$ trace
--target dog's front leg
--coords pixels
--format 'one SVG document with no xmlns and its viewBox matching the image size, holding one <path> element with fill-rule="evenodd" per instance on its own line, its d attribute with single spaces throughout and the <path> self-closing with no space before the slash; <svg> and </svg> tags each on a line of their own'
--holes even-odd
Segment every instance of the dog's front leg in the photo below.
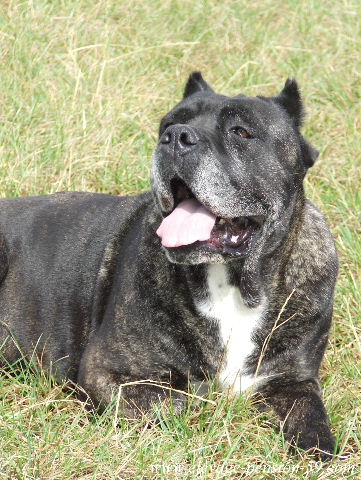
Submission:
<svg viewBox="0 0 361 480">
<path fill-rule="evenodd" d="M 115 401 L 120 415 L 130 418 L 138 418 L 152 410 L 154 406 L 162 404 L 171 405 L 175 413 L 180 413 L 185 405 L 186 397 L 181 393 L 186 387 L 186 383 L 181 386 L 178 380 L 176 387 L 174 386 L 170 375 L 158 376 L 155 378 L 143 378 L 140 376 L 119 373 L 98 363 L 94 357 L 87 355 L 82 359 L 77 382 L 78 386 L 79 397 L 87 403 L 88 408 L 103 411 L 110 403 Z"/>
<path fill-rule="evenodd" d="M 282 422 L 282 429 L 288 442 L 293 446 L 296 446 L 309 451 L 309 453 L 324 461 L 331 460 L 335 445 L 334 438 L 330 431 L 328 417 L 321 398 L 321 393 L 318 382 L 315 378 L 299 382 L 293 381 L 288 383 L 274 380 L 269 382 L 261 388 L 257 392 L 263 400 L 258 404 L 262 410 L 262 405 L 270 408 L 275 412 Z"/>
</svg>

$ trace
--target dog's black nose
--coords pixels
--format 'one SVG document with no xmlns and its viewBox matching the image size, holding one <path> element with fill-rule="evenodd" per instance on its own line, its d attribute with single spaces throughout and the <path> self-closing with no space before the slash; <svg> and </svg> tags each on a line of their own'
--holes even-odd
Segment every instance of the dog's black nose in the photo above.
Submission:
<svg viewBox="0 0 361 480">
<path fill-rule="evenodd" d="M 165 130 L 160 139 L 160 143 L 166 146 L 170 149 L 176 152 L 181 153 L 186 153 L 191 150 L 197 145 L 198 141 L 198 137 L 195 131 L 190 127 L 186 125 L 180 124 L 170 126 Z"/>
</svg>

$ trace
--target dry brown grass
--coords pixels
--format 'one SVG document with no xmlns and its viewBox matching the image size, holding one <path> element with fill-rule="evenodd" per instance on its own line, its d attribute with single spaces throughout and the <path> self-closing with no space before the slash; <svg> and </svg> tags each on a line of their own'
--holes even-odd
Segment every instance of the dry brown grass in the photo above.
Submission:
<svg viewBox="0 0 361 480">
<path fill-rule="evenodd" d="M 287 77 L 296 77 L 301 86 L 309 114 L 305 130 L 308 137 L 321 151 L 321 157 L 307 179 L 307 192 L 328 215 L 341 253 L 341 267 L 336 299 L 334 328 L 322 371 L 325 400 L 341 452 L 352 456 L 322 469 L 302 457 L 289 459 L 282 437 L 276 433 L 265 418 L 257 416 L 247 398 L 228 399 L 226 394 L 212 394 L 218 405 L 201 405 L 198 410 L 189 410 L 180 418 L 171 416 L 157 427 L 141 422 L 123 422 L 115 430 L 112 414 L 91 418 L 73 396 L 54 385 L 43 372 L 29 370 L 0 377 L 0 479 L 89 479 L 154 478 L 351 479 L 360 477 L 360 325 L 360 268 L 361 264 L 360 227 L 361 195 L 360 132 L 360 72 L 358 58 L 360 35 L 360 9 L 357 0 L 286 2 L 266 0 L 261 2 L 169 0 L 146 2 L 136 0 L 22 1 L 9 0 L 0 4 L 1 90 L 0 96 L 1 140 L 0 188 L 2 196 L 38 194 L 70 189 L 129 194 L 147 190 L 150 162 L 156 139 L 159 119 L 180 97 L 187 74 L 194 69 L 202 70 L 215 89 L 228 94 L 269 95 L 278 93 Z"/>
</svg>

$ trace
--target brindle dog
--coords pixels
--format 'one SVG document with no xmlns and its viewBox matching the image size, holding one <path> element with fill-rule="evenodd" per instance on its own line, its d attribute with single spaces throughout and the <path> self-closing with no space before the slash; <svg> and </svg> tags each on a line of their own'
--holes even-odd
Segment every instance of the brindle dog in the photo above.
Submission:
<svg viewBox="0 0 361 480">
<path fill-rule="evenodd" d="M 300 133 L 304 109 L 296 82 L 289 79 L 280 94 L 274 97 L 223 96 L 215 93 L 196 71 L 189 78 L 183 98 L 161 121 L 152 174 L 152 191 L 138 196 L 126 197 L 87 193 L 65 193 L 36 197 L 0 200 L 1 310 L 0 339 L 9 338 L 3 347 L 3 355 L 8 363 L 38 348 L 45 366 L 53 362 L 60 377 L 70 378 L 86 391 L 93 405 L 106 405 L 121 387 L 125 413 L 132 416 L 169 397 L 169 390 L 152 384 L 123 385 L 143 380 L 166 383 L 178 390 L 186 389 L 189 381 L 198 382 L 215 376 L 222 387 L 238 392 L 251 388 L 279 417 L 288 440 L 305 449 L 320 448 L 319 457 L 328 459 L 335 448 L 322 398 L 318 375 L 331 323 L 334 288 L 337 274 L 337 256 L 333 240 L 323 215 L 304 195 L 303 179 L 318 155 Z M 181 393 L 173 392 L 172 397 L 176 410 L 182 408 L 185 400 Z"/>
</svg>

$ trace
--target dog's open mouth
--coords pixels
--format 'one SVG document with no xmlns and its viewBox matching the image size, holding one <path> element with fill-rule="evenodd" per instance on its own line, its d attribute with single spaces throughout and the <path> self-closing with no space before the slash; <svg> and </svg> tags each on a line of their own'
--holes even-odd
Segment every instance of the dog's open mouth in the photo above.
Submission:
<svg viewBox="0 0 361 480">
<path fill-rule="evenodd" d="M 239 253 L 243 253 L 249 246 L 256 233 L 261 227 L 263 222 L 262 218 L 257 216 L 251 217 L 245 216 L 241 216 L 233 218 L 225 218 L 217 216 L 198 201 L 190 190 L 185 184 L 177 182 L 173 190 L 175 209 L 166 217 L 165 217 L 157 231 L 157 235 L 161 238 L 162 245 L 167 248 L 175 248 L 193 244 L 199 242 L 212 251 L 234 254 Z"/>
<path fill-rule="evenodd" d="M 246 217 L 238 217 L 230 219 L 226 219 L 219 217 L 217 217 L 215 225 L 212 229 L 210 238 L 206 242 L 215 247 L 224 247 L 233 248 L 248 247 L 251 239 L 256 230 L 260 227 L 258 225 L 252 218 Z"/>
</svg>

